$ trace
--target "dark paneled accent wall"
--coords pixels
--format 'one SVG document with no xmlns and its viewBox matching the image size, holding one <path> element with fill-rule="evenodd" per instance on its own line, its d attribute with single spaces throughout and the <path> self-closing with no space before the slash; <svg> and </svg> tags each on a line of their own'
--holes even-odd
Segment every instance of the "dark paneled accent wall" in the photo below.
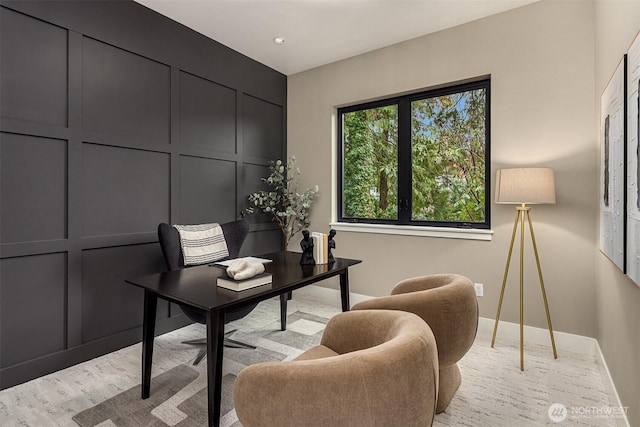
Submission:
<svg viewBox="0 0 640 427">
<path fill-rule="evenodd" d="M 181 223 L 224 222 L 235 219 L 246 206 L 247 194 L 260 188 L 260 178 L 268 174 L 268 160 L 285 157 L 286 80 L 285 76 L 132 1 L 0 1 L 0 388 L 5 388 L 140 341 L 141 334 L 143 291 L 125 283 L 123 279 L 165 270 L 155 231 L 159 222 Z M 242 254 L 254 254 L 281 249 L 280 232 L 267 218 L 255 216 Z M 158 306 L 158 333 L 188 324 L 178 308 L 164 302 Z"/>
</svg>

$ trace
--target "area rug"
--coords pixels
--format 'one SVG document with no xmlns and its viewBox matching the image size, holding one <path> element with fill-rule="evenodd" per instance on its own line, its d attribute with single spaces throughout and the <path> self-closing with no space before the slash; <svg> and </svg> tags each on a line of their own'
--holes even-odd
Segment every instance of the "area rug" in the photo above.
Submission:
<svg viewBox="0 0 640 427">
<path fill-rule="evenodd" d="M 75 415 L 72 419 L 82 427 L 162 427 L 167 426 L 190 427 L 199 427 L 207 425 L 207 408 L 206 363 L 201 363 L 197 366 L 187 365 L 179 365 L 152 378 L 149 398 L 144 400 L 140 396 L 140 384 Z M 256 350 L 225 348 L 223 367 L 222 399 L 221 403 L 222 425 L 231 426 L 240 426 L 233 408 L 233 386 L 237 374 L 246 366 L 261 362 L 291 359 L 319 342 L 328 319 L 298 311 L 288 316 L 288 331 L 280 331 L 278 322 L 253 331 L 245 331 L 241 329 L 236 333 L 244 341 L 257 346 Z"/>
</svg>

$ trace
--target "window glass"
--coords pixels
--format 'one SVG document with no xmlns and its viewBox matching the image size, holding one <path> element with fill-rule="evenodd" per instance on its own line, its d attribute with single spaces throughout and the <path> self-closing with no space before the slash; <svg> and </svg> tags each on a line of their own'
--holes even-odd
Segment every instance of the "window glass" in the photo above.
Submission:
<svg viewBox="0 0 640 427">
<path fill-rule="evenodd" d="M 339 124 L 338 193 L 338 221 L 355 222 L 476 228 L 490 228 L 490 215 L 486 189 L 489 185 L 489 156 L 490 80 L 487 79 L 343 108 L 338 109 Z"/>
<path fill-rule="evenodd" d="M 476 222 L 485 222 L 485 114 L 486 88 L 415 100 L 411 104 L 412 135 L 411 139 L 412 167 L 412 220 Z"/>
<path fill-rule="evenodd" d="M 386 219 L 397 219 L 398 182 L 397 178 L 398 166 L 398 109 L 396 104 L 344 113 L 343 118 L 344 135 L 343 144 L 344 161 L 343 178 L 343 216 L 351 218 Z"/>
</svg>

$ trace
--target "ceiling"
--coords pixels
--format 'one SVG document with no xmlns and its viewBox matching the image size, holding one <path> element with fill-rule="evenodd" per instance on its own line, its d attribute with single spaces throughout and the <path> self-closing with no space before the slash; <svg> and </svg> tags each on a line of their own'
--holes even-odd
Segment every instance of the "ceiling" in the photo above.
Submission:
<svg viewBox="0 0 640 427">
<path fill-rule="evenodd" d="M 141 4 L 284 74 L 289 75 L 465 23 L 522 6 L 539 0 L 135 0 Z M 280 45 L 273 42 L 274 37 L 283 37 L 286 41 Z"/>
</svg>

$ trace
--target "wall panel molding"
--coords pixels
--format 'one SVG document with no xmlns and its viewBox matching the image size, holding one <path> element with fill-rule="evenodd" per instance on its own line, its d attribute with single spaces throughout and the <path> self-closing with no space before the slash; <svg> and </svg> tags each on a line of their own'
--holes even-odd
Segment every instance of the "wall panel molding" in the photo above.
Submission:
<svg viewBox="0 0 640 427">
<path fill-rule="evenodd" d="M 117 135 L 124 135 L 142 140 L 168 144 L 170 136 L 170 67 L 166 65 L 143 56 L 90 38 L 84 37 L 83 42 L 82 98 L 83 128 L 90 130 Z"/>
<path fill-rule="evenodd" d="M 85 143 L 83 147 L 83 191 L 82 195 L 83 215 L 83 237 L 118 235 L 132 233 L 150 232 L 156 229 L 157 224 L 168 221 L 170 212 L 170 160 L 169 155 L 165 153 Z"/>
<path fill-rule="evenodd" d="M 222 85 L 188 73 L 182 72 L 180 76 L 180 137 L 179 141 L 180 145 L 200 147 L 235 154 L 236 150 L 236 91 Z"/>
<path fill-rule="evenodd" d="M 2 95 L 0 106 L 0 117 L 47 125 L 52 125 L 65 127 L 67 123 L 67 50 L 68 46 L 66 29 L 14 11 L 3 9 L 0 15 L 0 49 L 3 59 L 0 65 L 0 91 Z M 15 72 L 16 68 L 26 72 Z M 18 38 L 21 43 L 13 43 Z"/>
<path fill-rule="evenodd" d="M 0 348 L 0 369 L 28 360 L 34 359 L 63 350 L 66 345 L 66 305 L 65 301 L 66 287 L 66 253 L 52 253 L 6 258 L 0 260 L 0 330 L 2 341 Z"/>
<path fill-rule="evenodd" d="M 248 94 L 244 94 L 243 103 L 243 128 L 245 156 L 260 157 L 266 159 L 273 159 L 280 158 L 282 153 L 281 141 L 283 141 L 285 132 L 284 123 L 284 111 L 283 107 Z"/>
<path fill-rule="evenodd" d="M 0 214 L 0 244 L 64 239 L 67 237 L 67 141 L 58 139 L 37 137 L 16 134 L 0 133 L 0 197 L 1 201 Z"/>
<path fill-rule="evenodd" d="M 236 218 L 246 206 L 247 191 L 255 187 L 270 158 L 282 158 L 285 152 L 286 77 L 132 1 L 0 1 L 0 63 L 2 67 L 0 109 L 0 245 L 1 281 L 0 390 L 139 341 L 142 315 L 142 292 L 123 281 L 127 278 L 165 269 L 157 239 L 157 223 L 223 222 Z M 254 222 L 242 254 L 272 251 L 281 248 L 280 232 L 271 224 Z M 158 308 L 158 333 L 188 324 L 179 309 L 161 301 Z M 46 322 L 46 336 L 20 349 L 22 337 L 5 328 L 18 322 L 20 332 L 27 337 L 38 322 Z M 25 317 L 17 307 L 25 305 L 24 283 L 44 318 Z"/>
<path fill-rule="evenodd" d="M 1 5 L 58 25 L 84 35 L 179 68 L 193 74 L 269 101 L 279 105 L 286 105 L 286 76 L 188 28 L 179 24 L 132 1 L 93 0 L 95 1 L 0 0 Z"/>
</svg>

